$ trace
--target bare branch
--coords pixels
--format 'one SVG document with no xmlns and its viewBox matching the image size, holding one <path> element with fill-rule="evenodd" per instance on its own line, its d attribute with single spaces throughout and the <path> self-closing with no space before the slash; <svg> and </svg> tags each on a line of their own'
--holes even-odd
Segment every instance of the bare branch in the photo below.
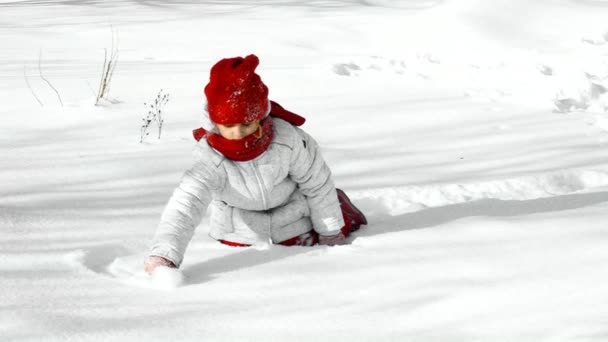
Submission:
<svg viewBox="0 0 608 342">
<path fill-rule="evenodd" d="M 49 87 L 53 89 L 53 90 L 56 94 L 62 107 L 63 107 L 63 102 L 59 93 L 55 87 L 43 76 L 42 71 L 41 64 L 42 54 L 42 50 L 40 50 L 39 59 L 39 72 L 40 76 L 49 86 Z"/>
<path fill-rule="evenodd" d="M 107 84 L 108 82 L 106 92 L 109 93 L 111 83 L 110 82 L 111 79 L 114 73 L 114 71 L 118 62 L 117 58 L 118 54 L 114 54 L 116 55 L 113 55 L 112 60 L 113 64 L 111 68 L 109 67 L 108 66 Z"/>
<path fill-rule="evenodd" d="M 104 91 L 104 84 L 103 80 L 105 79 L 104 75 L 107 64 L 107 49 L 104 49 L 104 59 L 101 76 L 101 80 L 99 85 L 99 89 L 96 101 L 96 105 L 98 104 L 100 99 L 103 97 Z"/>
<path fill-rule="evenodd" d="M 158 132 L 157 138 L 160 139 L 164 122 L 163 115 L 163 109 L 166 104 L 169 100 L 169 94 L 163 94 L 162 88 L 157 95 L 155 100 L 153 104 L 144 103 L 144 105 L 148 110 L 146 117 L 142 119 L 143 124 L 141 128 L 140 143 L 143 143 L 144 139 L 150 134 L 149 130 L 151 124 L 155 122 L 157 126 Z"/>
<path fill-rule="evenodd" d="M 31 86 L 27 77 L 26 68 L 25 64 L 24 66 L 24 78 L 27 85 L 30 90 L 30 91 L 35 98 L 41 106 L 42 107 L 43 107 L 43 103 L 41 101 L 35 93 Z"/>
<path fill-rule="evenodd" d="M 110 53 L 109 60 L 108 59 L 108 53 L 107 49 L 104 49 L 104 61 L 101 76 L 98 97 L 97 95 L 96 106 L 101 99 L 106 97 L 109 92 L 111 83 L 111 79 L 117 64 L 118 52 L 119 51 L 116 46 L 118 39 L 118 33 L 115 34 L 113 27 L 111 27 L 112 33 L 112 45 Z"/>
</svg>

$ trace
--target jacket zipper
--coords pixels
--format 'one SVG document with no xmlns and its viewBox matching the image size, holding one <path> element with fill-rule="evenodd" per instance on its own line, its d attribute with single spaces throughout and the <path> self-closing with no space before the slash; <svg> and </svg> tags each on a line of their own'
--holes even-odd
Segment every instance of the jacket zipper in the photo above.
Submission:
<svg viewBox="0 0 608 342">
<path fill-rule="evenodd" d="M 265 211 L 268 209 L 268 203 L 265 189 L 265 185 L 261 176 L 258 170 L 257 165 L 254 160 L 254 162 L 252 162 L 253 166 L 253 170 L 259 187 L 263 205 Z"/>
</svg>

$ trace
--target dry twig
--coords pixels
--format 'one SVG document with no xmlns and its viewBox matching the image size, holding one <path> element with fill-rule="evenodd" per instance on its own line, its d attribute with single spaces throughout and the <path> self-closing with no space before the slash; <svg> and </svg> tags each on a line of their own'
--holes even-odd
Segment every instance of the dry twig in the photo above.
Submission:
<svg viewBox="0 0 608 342">
<path fill-rule="evenodd" d="M 42 107 L 44 106 L 42 102 L 39 98 L 35 93 L 28 80 L 26 71 L 26 67 L 24 64 L 24 78 L 27 85 L 30 91 L 35 98 L 41 106 Z"/>
<path fill-rule="evenodd" d="M 56 94 L 62 107 L 63 107 L 63 102 L 59 93 L 55 87 L 43 76 L 42 71 L 41 64 L 42 54 L 42 50 L 40 50 L 39 59 L 39 74 L 40 76 L 49 86 Z"/>
</svg>

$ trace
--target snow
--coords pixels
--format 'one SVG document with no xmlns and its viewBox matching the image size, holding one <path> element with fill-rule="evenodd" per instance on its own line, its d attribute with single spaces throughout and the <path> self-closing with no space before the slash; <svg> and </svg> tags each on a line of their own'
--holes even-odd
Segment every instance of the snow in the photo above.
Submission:
<svg viewBox="0 0 608 342">
<path fill-rule="evenodd" d="M 296 340 L 369 341 L 436 340 L 608 340 L 608 276 L 608 94 L 608 25 L 606 0 L 294 1 L 44 1 L 0 0 L 0 177 L 0 335 L 3 341 L 103 341 Z M 269 88 L 272 99 L 308 118 L 304 128 L 318 140 L 337 183 L 368 216 L 369 223 L 343 246 L 230 248 L 208 238 L 206 218 L 198 229 L 181 270 L 164 270 L 151 279 L 143 273 L 143 259 L 164 205 L 191 160 L 192 129 L 198 127 L 209 68 L 220 58 L 250 54 L 261 57 L 258 71 Z M 169 96 L 160 140 L 152 134 L 140 145 L 140 128 L 147 111 L 143 104 L 154 100 L 161 89 Z M 112 80 L 109 100 L 94 106 L 105 51 L 119 48 L 118 65 Z M 40 76 L 40 72 L 59 91 L 63 104 Z"/>
</svg>

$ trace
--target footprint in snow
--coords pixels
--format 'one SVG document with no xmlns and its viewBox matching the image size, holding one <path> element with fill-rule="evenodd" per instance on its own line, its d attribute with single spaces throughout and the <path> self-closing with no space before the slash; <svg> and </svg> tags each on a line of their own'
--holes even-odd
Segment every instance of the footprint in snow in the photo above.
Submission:
<svg viewBox="0 0 608 342">
<path fill-rule="evenodd" d="M 332 71 L 336 74 L 342 76 L 358 76 L 363 73 L 372 72 L 390 72 L 401 75 L 405 74 L 406 64 L 404 60 L 390 59 L 377 56 L 373 56 L 368 58 L 363 58 L 357 62 L 337 63 L 332 66 Z"/>
<path fill-rule="evenodd" d="M 538 65 L 537 66 L 537 70 L 541 73 L 547 76 L 552 76 L 554 73 L 554 71 L 552 67 L 542 64 Z"/>
<path fill-rule="evenodd" d="M 602 35 L 600 35 L 586 36 L 581 38 L 581 41 L 587 44 L 593 45 L 596 46 L 600 46 L 605 44 L 608 43 L 608 32 L 606 32 Z"/>
<path fill-rule="evenodd" d="M 335 74 L 342 76 L 356 76 L 357 74 L 361 69 L 357 64 L 350 62 L 352 63 L 338 63 L 333 65 L 332 69 Z"/>
</svg>

